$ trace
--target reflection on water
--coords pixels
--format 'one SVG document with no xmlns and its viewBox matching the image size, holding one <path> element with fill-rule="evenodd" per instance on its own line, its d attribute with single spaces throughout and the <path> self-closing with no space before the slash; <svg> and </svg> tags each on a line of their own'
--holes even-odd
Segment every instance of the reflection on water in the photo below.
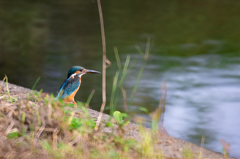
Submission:
<svg viewBox="0 0 240 159">
<path fill-rule="evenodd" d="M 155 109 L 158 104 L 160 92 L 160 83 L 165 79 L 168 83 L 168 90 L 167 105 L 164 124 L 170 135 L 195 143 L 199 145 L 202 135 L 206 137 L 205 146 L 216 151 L 220 151 L 219 139 L 224 139 L 231 144 L 231 155 L 240 157 L 237 145 L 240 145 L 239 128 L 239 93 L 240 45 L 239 35 L 240 21 L 240 1 L 232 0 L 206 0 L 196 1 L 184 0 L 180 1 L 176 0 L 167 1 L 163 0 L 142 1 L 136 0 L 123 0 L 119 1 L 103 0 L 102 5 L 104 17 L 108 58 L 112 62 L 112 66 L 107 69 L 107 95 L 109 100 L 113 78 L 117 68 L 112 47 L 117 46 L 123 62 L 127 54 L 131 55 L 131 59 L 139 59 L 127 78 L 124 86 L 129 94 L 136 80 L 137 72 L 141 65 L 141 59 L 136 52 L 134 44 L 144 48 L 147 36 L 152 38 L 151 56 L 145 70 L 133 103 L 133 108 L 145 107 L 151 111 Z M 7 74 L 11 83 L 31 88 L 39 76 L 41 78 L 36 88 L 49 92 L 56 93 L 66 77 L 68 69 L 74 65 L 80 65 L 90 69 L 101 71 L 101 37 L 98 12 L 96 1 L 76 0 L 45 1 L 45 0 L 31 2 L 27 0 L 0 2 L 0 78 Z M 85 75 L 82 79 L 81 89 L 76 97 L 77 100 L 86 101 L 92 89 L 96 90 L 90 106 L 99 111 L 101 103 L 101 75 Z M 118 109 L 123 110 L 121 103 Z"/>
<path fill-rule="evenodd" d="M 240 133 L 239 123 L 240 109 L 239 105 L 240 101 L 239 93 L 240 95 L 240 58 L 228 58 L 216 55 L 204 56 L 196 56 L 187 58 L 173 57 L 155 56 L 151 57 L 145 69 L 135 100 L 137 106 L 148 106 L 149 109 L 157 107 L 160 93 L 160 85 L 163 80 L 168 81 L 168 93 L 165 116 L 164 125 L 170 135 L 195 143 L 200 145 L 202 136 L 205 136 L 205 146 L 216 151 L 220 151 L 220 146 L 219 139 L 223 139 L 231 143 L 231 152 L 237 154 L 237 151 L 240 147 Z M 126 84 L 126 88 L 132 88 L 134 81 L 130 80 Z M 130 75 L 140 67 L 136 66 L 132 71 Z"/>
</svg>

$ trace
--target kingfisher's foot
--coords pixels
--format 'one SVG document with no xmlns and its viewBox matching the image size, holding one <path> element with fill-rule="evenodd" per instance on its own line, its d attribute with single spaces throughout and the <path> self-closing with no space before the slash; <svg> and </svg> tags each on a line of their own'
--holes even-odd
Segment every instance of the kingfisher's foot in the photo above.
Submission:
<svg viewBox="0 0 240 159">
<path fill-rule="evenodd" d="M 68 101 L 64 100 L 64 102 L 68 104 L 69 103 L 74 104 L 78 104 L 74 101 Z"/>
</svg>

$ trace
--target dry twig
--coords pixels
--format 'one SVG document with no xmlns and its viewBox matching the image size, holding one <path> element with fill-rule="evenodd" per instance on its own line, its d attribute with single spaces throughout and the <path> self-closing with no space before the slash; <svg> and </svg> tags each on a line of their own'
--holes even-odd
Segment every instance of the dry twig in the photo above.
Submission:
<svg viewBox="0 0 240 159">
<path fill-rule="evenodd" d="M 107 66 L 106 63 L 107 63 L 109 67 L 111 63 L 107 58 L 106 55 L 106 47 L 105 34 L 104 27 L 103 16 L 102 11 L 101 4 L 100 0 L 97 0 L 99 13 L 100 21 L 101 30 L 102 40 L 103 52 L 102 75 L 102 101 L 103 99 L 102 103 L 101 108 L 96 124 L 95 130 L 98 130 L 99 125 L 101 120 L 102 114 L 106 104 L 106 70 Z"/>
</svg>

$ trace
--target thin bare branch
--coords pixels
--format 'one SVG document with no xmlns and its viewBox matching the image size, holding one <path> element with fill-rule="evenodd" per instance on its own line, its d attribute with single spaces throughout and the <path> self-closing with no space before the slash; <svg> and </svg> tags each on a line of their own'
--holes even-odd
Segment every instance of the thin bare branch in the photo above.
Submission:
<svg viewBox="0 0 240 159">
<path fill-rule="evenodd" d="M 101 120 L 102 114 L 106 104 L 106 67 L 107 69 L 106 63 L 108 64 L 108 68 L 110 66 L 111 62 L 107 59 L 106 54 L 106 44 L 105 37 L 104 24 L 102 10 L 101 4 L 100 0 L 97 0 L 99 13 L 100 23 L 101 31 L 102 41 L 103 53 L 102 70 L 102 103 L 101 108 L 96 124 L 95 130 L 97 130 L 99 126 Z"/>
</svg>

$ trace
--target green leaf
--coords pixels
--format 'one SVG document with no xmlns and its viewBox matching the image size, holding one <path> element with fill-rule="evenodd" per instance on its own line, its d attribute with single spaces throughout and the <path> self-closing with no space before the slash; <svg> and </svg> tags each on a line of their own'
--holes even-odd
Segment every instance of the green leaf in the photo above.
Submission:
<svg viewBox="0 0 240 159">
<path fill-rule="evenodd" d="M 96 123 L 94 119 L 88 119 L 87 118 L 86 123 L 89 127 L 94 128 L 96 125 Z"/>
<path fill-rule="evenodd" d="M 71 103 L 64 103 L 65 108 L 66 106 L 70 107 L 73 107 L 74 109 L 75 104 Z"/>
<path fill-rule="evenodd" d="M 14 139 L 20 137 L 18 136 L 22 136 L 18 133 L 20 132 L 14 132 L 10 133 L 7 135 L 8 139 Z"/>
<path fill-rule="evenodd" d="M 146 108 L 142 107 L 138 108 L 138 109 L 144 112 L 149 115 L 150 113 Z"/>
<path fill-rule="evenodd" d="M 72 111 L 70 110 L 64 110 L 65 115 L 66 114 L 70 114 L 71 116 Z"/>
<path fill-rule="evenodd" d="M 105 126 L 108 127 L 113 127 L 113 123 L 110 121 L 108 121 Z"/>
<path fill-rule="evenodd" d="M 81 118 L 73 118 L 71 122 L 70 128 L 71 127 L 74 129 L 76 129 L 82 126 L 82 123 Z"/>
<path fill-rule="evenodd" d="M 32 88 L 33 91 L 35 87 L 40 79 L 40 76 L 36 81 Z"/>
<path fill-rule="evenodd" d="M 123 116 L 121 112 L 117 111 L 116 110 L 113 114 L 113 116 L 118 123 L 120 123 L 122 120 Z"/>
<path fill-rule="evenodd" d="M 121 113 L 122 117 L 123 117 L 127 118 L 128 116 L 128 114 L 126 113 Z"/>
</svg>

